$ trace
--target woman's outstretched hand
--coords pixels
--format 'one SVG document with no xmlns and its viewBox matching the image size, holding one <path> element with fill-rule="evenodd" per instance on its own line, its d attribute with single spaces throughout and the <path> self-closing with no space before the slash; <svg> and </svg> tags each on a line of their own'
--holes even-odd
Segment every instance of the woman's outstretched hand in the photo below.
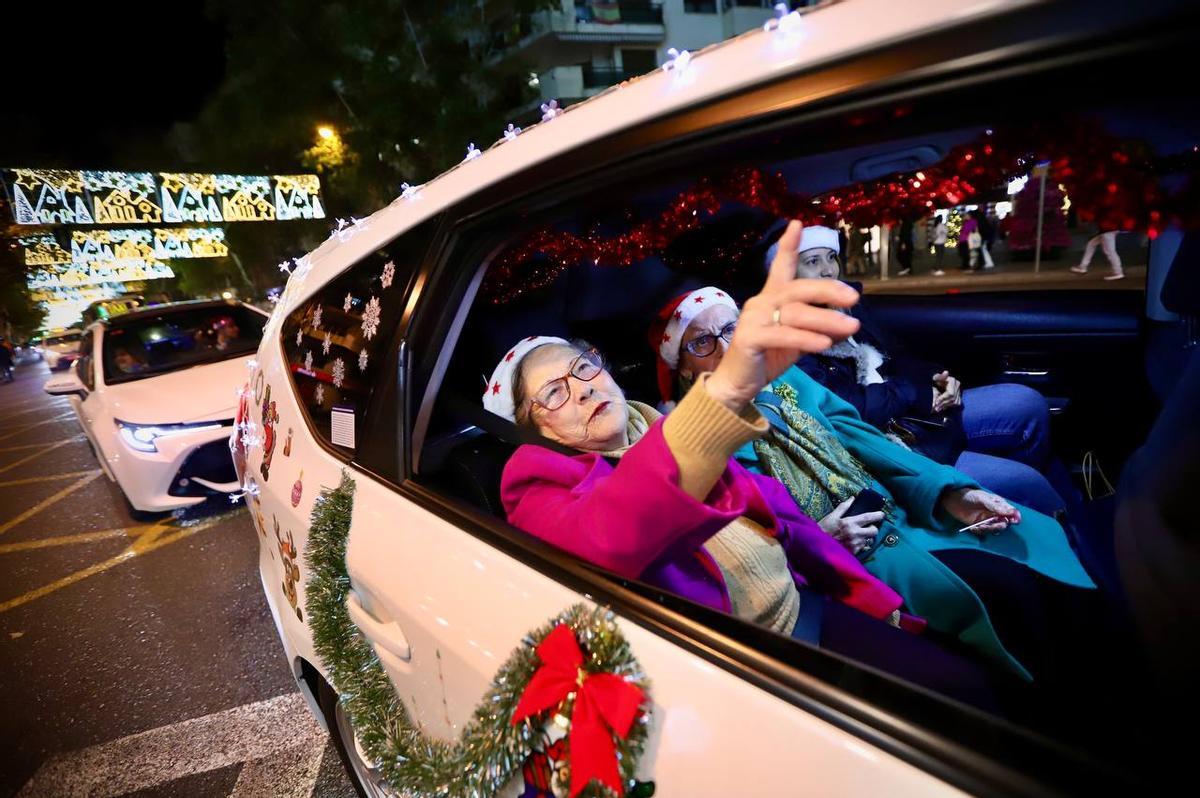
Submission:
<svg viewBox="0 0 1200 798">
<path fill-rule="evenodd" d="M 762 291 L 744 303 L 729 349 L 707 382 L 708 394 L 738 413 L 765 387 L 806 354 L 819 352 L 858 331 L 859 321 L 835 309 L 852 307 L 858 300 L 857 291 L 839 281 L 830 279 L 797 279 L 796 271 L 802 224 L 792 220 L 781 238 Z"/>
</svg>

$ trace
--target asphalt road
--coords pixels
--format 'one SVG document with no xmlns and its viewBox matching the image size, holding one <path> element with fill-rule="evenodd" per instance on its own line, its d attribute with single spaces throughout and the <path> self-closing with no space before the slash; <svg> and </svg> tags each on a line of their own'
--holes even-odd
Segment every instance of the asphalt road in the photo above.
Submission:
<svg viewBox="0 0 1200 798">
<path fill-rule="evenodd" d="M 296 691 L 263 595 L 257 568 L 258 539 L 245 512 L 225 503 L 184 517 L 135 521 L 117 487 L 103 476 L 67 400 L 45 395 L 40 389 L 49 372 L 41 362 L 18 365 L 14 384 L 0 384 L 0 696 L 0 798 L 11 796 L 353 796 L 338 758 Z"/>
</svg>

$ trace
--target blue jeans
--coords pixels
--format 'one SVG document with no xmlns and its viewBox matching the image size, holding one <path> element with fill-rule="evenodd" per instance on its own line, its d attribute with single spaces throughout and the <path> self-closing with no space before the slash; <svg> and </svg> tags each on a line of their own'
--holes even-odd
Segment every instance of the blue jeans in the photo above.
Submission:
<svg viewBox="0 0 1200 798">
<path fill-rule="evenodd" d="M 1049 413 L 1045 399 L 1034 389 L 1018 384 L 995 384 L 963 391 L 963 424 L 968 446 L 955 463 L 955 467 L 998 495 L 1049 515 L 1065 508 L 1065 501 L 1041 472 L 1050 462 Z"/>
</svg>

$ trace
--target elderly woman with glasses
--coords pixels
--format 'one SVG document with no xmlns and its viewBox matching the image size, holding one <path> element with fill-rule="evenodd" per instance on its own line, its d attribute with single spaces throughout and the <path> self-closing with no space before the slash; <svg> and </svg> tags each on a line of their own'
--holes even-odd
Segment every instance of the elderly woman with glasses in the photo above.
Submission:
<svg viewBox="0 0 1200 798">
<path fill-rule="evenodd" d="M 953 637 L 1026 680 L 1032 677 L 1001 643 L 981 598 L 934 553 L 960 549 L 981 552 L 1019 564 L 1074 588 L 1095 587 L 1072 551 L 1062 528 L 1052 518 L 1028 509 L 1022 510 L 982 488 L 970 477 L 897 444 L 861 418 L 853 407 L 793 365 L 762 388 L 752 403 L 769 423 L 769 432 L 741 445 L 734 458 L 752 472 L 773 476 L 784 484 L 800 509 L 820 522 L 818 526 L 863 562 L 867 570 L 902 595 L 906 610 L 926 618 L 931 629 Z M 662 309 L 648 336 L 658 356 L 658 386 L 665 402 L 720 371 L 747 316 L 731 299 L 717 288 L 707 287 L 677 297 Z M 856 496 L 867 489 L 882 499 L 882 511 L 847 514 Z"/>
<path fill-rule="evenodd" d="M 699 379 L 668 418 L 624 396 L 597 352 L 557 338 L 533 336 L 518 343 L 497 365 L 483 398 L 487 410 L 533 429 L 576 455 L 533 444 L 519 447 L 505 466 L 500 492 L 509 521 L 517 527 L 587 561 L 785 634 L 868 661 L 930 686 L 966 685 L 975 680 L 968 665 L 917 637 L 869 620 L 867 615 L 912 632 L 924 628 L 923 620 L 899 612 L 903 600 L 798 509 L 779 481 L 751 473 L 730 458 L 738 448 L 766 433 L 769 424 L 751 405 L 755 396 L 803 353 L 817 351 L 855 331 L 858 322 L 832 309 L 855 302 L 855 291 L 834 281 L 795 280 L 795 246 L 784 247 L 761 294 L 750 300 L 720 368 Z M 798 241 L 800 224 L 792 222 L 784 239 Z"/>
</svg>

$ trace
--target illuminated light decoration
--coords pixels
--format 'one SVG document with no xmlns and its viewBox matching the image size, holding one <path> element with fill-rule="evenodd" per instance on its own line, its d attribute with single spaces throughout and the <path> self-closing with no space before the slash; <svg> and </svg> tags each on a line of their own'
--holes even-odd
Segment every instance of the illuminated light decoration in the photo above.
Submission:
<svg viewBox="0 0 1200 798">
<path fill-rule="evenodd" d="M 365 348 L 360 350 L 358 358 L 358 367 L 361 372 L 365 372 L 367 368 L 369 359 L 368 350 Z"/>
<path fill-rule="evenodd" d="M 690 82 L 692 55 L 688 50 L 679 50 L 670 47 L 667 52 L 669 57 L 662 67 L 664 71 L 671 72 L 677 84 Z"/>
<path fill-rule="evenodd" d="M 318 175 L 260 176 L 137 172 L 13 169 L 12 196 L 16 224 L 50 224 L 97 225 L 144 223 L 218 223 L 228 221 L 263 221 L 324 218 Z"/>
<path fill-rule="evenodd" d="M 61 247 L 55 237 L 50 234 L 22 237 L 17 240 L 24 250 L 24 263 L 28 266 L 44 266 L 71 263 L 73 259 L 71 253 Z"/>
<path fill-rule="evenodd" d="M 119 229 L 90 231 L 76 230 L 72 232 L 71 251 L 73 262 L 83 264 L 99 261 L 109 262 L 154 259 L 154 250 L 151 231 L 147 229 Z"/>
<path fill-rule="evenodd" d="M 337 219 L 335 228 L 330 235 L 337 238 L 339 242 L 346 242 L 362 231 L 369 227 L 365 220 L 352 217 L 349 221 L 341 218 Z"/>
<path fill-rule="evenodd" d="M 377 297 L 371 297 L 364 310 L 361 326 L 365 336 L 368 341 L 372 339 L 377 332 L 380 323 L 381 315 L 381 305 Z"/>
<path fill-rule="evenodd" d="M 503 132 L 503 136 L 506 141 L 513 141 L 522 131 L 521 127 L 516 127 L 513 123 L 509 123 L 507 127 Z"/>
<path fill-rule="evenodd" d="M 175 274 L 169 266 L 161 262 L 130 259 L 121 261 L 99 261 L 37 271 L 27 279 L 27 285 L 34 290 L 42 288 L 72 288 L 84 286 L 144 281 L 154 279 L 174 278 Z"/>
<path fill-rule="evenodd" d="M 229 249 L 225 241 L 225 231 L 220 228 L 181 228 L 175 229 L 157 228 L 153 230 L 154 246 L 154 257 L 158 259 L 228 257 Z"/>
<path fill-rule="evenodd" d="M 789 44 L 795 41 L 802 26 L 802 18 L 799 11 L 790 11 L 787 3 L 776 3 L 774 7 L 775 17 L 764 23 L 763 30 L 769 32 L 774 31 L 778 32 L 777 42 Z"/>
<path fill-rule="evenodd" d="M 263 176 L 226 175 L 215 175 L 216 188 L 221 195 L 221 210 L 225 221 L 272 221 L 276 219 L 276 210 L 271 198 L 270 178 Z"/>
<path fill-rule="evenodd" d="M 539 106 L 542 112 L 542 122 L 548 122 L 552 120 L 563 113 L 563 110 L 556 99 L 550 99 L 547 103 L 543 103 Z"/>
<path fill-rule="evenodd" d="M 291 264 L 287 261 L 282 261 L 278 266 L 279 271 L 286 274 L 291 275 Z"/>
<path fill-rule="evenodd" d="M 312 263 L 309 254 L 297 259 L 293 259 L 294 266 L 293 275 L 301 282 L 312 268 Z"/>
<path fill-rule="evenodd" d="M 83 171 L 83 189 L 91 197 L 94 223 L 101 224 L 159 223 L 164 219 L 156 189 L 154 174 L 146 172 L 131 173 L 108 171 Z"/>
<path fill-rule="evenodd" d="M 407 182 L 401 183 L 401 198 L 411 201 L 416 200 L 420 198 L 420 193 L 421 185 L 411 185 Z"/>
<path fill-rule="evenodd" d="M 258 360 L 252 358 L 247 360 L 245 366 L 252 371 L 259 366 Z"/>
<path fill-rule="evenodd" d="M 475 145 L 472 141 L 468 147 L 464 162 L 467 162 L 479 157 L 483 153 Z"/>
<path fill-rule="evenodd" d="M 275 185 L 274 198 L 277 219 L 281 221 L 300 219 L 313 219 L 326 218 L 320 199 L 320 183 L 317 175 L 290 175 L 288 176 L 274 176 Z"/>
</svg>

